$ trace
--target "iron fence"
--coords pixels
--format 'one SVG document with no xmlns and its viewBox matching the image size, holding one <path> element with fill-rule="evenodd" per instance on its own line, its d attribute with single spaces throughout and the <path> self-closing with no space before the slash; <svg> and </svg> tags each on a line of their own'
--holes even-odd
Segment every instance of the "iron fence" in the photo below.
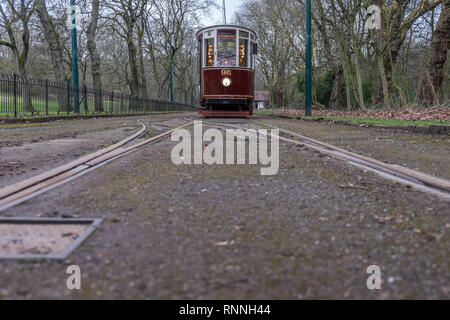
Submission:
<svg viewBox="0 0 450 320">
<path fill-rule="evenodd" d="M 74 86 L 69 82 L 61 82 L 44 79 L 38 79 L 26 77 L 14 74 L 4 74 L 0 73 L 0 116 L 5 116 L 18 117 L 18 115 L 52 115 L 69 114 L 74 113 Z M 193 111 L 195 108 L 191 105 L 131 95 L 113 91 L 108 92 L 82 86 L 79 88 L 80 104 L 80 113 L 89 114 L 118 114 L 151 113 Z"/>
</svg>

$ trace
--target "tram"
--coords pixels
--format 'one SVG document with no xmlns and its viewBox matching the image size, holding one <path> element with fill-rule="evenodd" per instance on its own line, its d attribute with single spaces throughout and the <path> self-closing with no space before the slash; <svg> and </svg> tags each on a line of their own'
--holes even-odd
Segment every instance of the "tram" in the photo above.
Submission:
<svg viewBox="0 0 450 320">
<path fill-rule="evenodd" d="M 218 25 L 205 28 L 198 31 L 196 36 L 198 40 L 198 67 L 200 90 L 200 101 L 198 109 L 199 114 L 206 117 L 244 117 L 251 116 L 253 112 L 254 96 L 255 57 L 258 49 L 256 41 L 257 33 L 246 27 L 231 25 Z"/>
</svg>

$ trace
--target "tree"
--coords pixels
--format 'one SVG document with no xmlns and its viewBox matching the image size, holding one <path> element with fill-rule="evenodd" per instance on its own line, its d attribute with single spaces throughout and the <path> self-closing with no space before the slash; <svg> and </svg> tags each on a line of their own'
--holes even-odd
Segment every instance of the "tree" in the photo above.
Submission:
<svg viewBox="0 0 450 320">
<path fill-rule="evenodd" d="M 300 70 L 304 69 L 304 53 L 302 48 L 304 43 L 303 32 L 299 32 L 298 29 L 301 24 L 302 17 L 298 2 L 291 0 L 285 0 L 281 1 L 273 0 L 250 0 L 245 3 L 237 16 L 237 23 L 248 26 L 255 30 L 258 34 L 258 38 L 259 52 L 257 58 L 258 68 L 260 68 L 263 76 L 264 86 L 270 91 L 270 103 L 279 107 L 286 107 L 289 95 L 289 91 L 295 88 L 296 75 Z"/>
<path fill-rule="evenodd" d="M 139 76 L 138 59 L 137 54 L 138 50 L 135 41 L 135 32 L 137 23 L 144 13 L 148 3 L 148 0 L 107 0 L 104 5 L 110 10 L 106 13 L 105 18 L 110 22 L 109 26 L 115 31 L 116 35 L 122 38 L 126 42 L 128 50 L 129 66 L 131 75 L 130 90 L 132 96 L 139 96 L 142 92 L 141 81 L 140 83 Z"/>
<path fill-rule="evenodd" d="M 435 31 L 434 31 L 428 59 L 424 67 L 417 92 L 416 102 L 422 105 L 427 106 L 437 105 L 439 102 L 441 94 L 441 89 L 444 77 L 444 66 L 446 62 L 450 38 L 450 0 L 442 0 L 442 5 L 441 14 Z"/>
<path fill-rule="evenodd" d="M 392 91 L 393 83 L 402 95 L 402 90 L 396 82 L 394 75 L 394 68 L 401 48 L 412 25 L 421 17 L 426 13 L 432 10 L 439 5 L 442 0 L 420 0 L 418 6 L 414 0 L 402 0 L 394 1 L 388 6 L 386 1 L 377 0 L 377 4 L 381 9 L 382 17 L 383 15 L 381 30 L 382 31 L 378 49 L 383 58 L 382 64 L 384 68 L 384 73 L 388 88 L 388 92 Z M 384 81 L 382 71 L 379 75 L 379 80 L 372 93 L 372 104 L 382 103 L 383 99 L 383 87 L 382 82 Z"/>
<path fill-rule="evenodd" d="M 199 25 L 199 14 L 206 13 L 213 4 L 212 0 L 151 0 L 152 5 L 148 12 L 148 18 L 145 23 L 146 45 L 145 44 L 147 54 L 150 58 L 152 70 L 158 90 L 159 96 L 168 97 L 168 86 L 170 71 L 170 59 L 173 58 L 173 67 L 175 78 L 178 79 L 178 86 L 182 91 L 187 90 L 184 86 L 188 80 L 187 74 L 190 67 L 194 62 L 193 52 L 196 52 L 196 40 L 192 41 L 195 33 L 194 29 Z"/>
<path fill-rule="evenodd" d="M 55 80 L 60 83 L 68 80 L 65 76 L 64 60 L 63 62 L 64 51 L 59 34 L 52 18 L 48 12 L 45 0 L 35 0 L 36 8 L 47 42 L 52 65 L 55 76 Z M 67 104 L 67 98 L 64 89 L 62 88 L 56 91 L 60 110 L 65 110 L 69 111 L 71 108 L 70 104 Z"/>
<path fill-rule="evenodd" d="M 314 23 L 320 34 L 324 49 L 324 52 L 328 65 L 330 65 L 334 75 L 332 91 L 330 96 L 329 105 L 330 109 L 335 109 L 339 107 L 340 99 L 340 95 L 342 87 L 343 70 L 342 66 L 337 59 L 334 58 L 334 55 L 332 43 L 332 36 L 331 31 L 328 27 L 328 23 L 323 5 L 321 0 L 316 0 L 315 3 L 317 10 L 317 14 L 312 14 L 312 19 Z"/>
<path fill-rule="evenodd" d="M 102 88 L 102 82 L 101 65 L 100 56 L 97 48 L 96 41 L 97 28 L 98 28 L 100 2 L 100 0 L 92 0 L 92 8 L 91 21 L 88 28 L 87 33 L 87 45 L 89 52 L 91 63 L 91 67 L 93 83 L 93 87 L 96 92 L 101 92 Z M 94 107 L 95 111 L 99 112 L 103 112 L 103 100 L 101 94 L 94 94 Z"/>
<path fill-rule="evenodd" d="M 0 37 L 0 45 L 8 47 L 12 50 L 14 59 L 16 63 L 19 73 L 22 77 L 23 83 L 22 93 L 23 99 L 23 109 L 27 111 L 33 111 L 30 88 L 27 83 L 28 81 L 26 77 L 26 67 L 30 46 L 30 34 L 29 23 L 35 9 L 34 2 L 31 0 L 19 0 L 21 1 L 6 0 L 6 4 L 0 4 L 0 27 L 2 28 L 7 32 L 9 40 L 2 40 Z M 16 28 L 19 29 L 21 44 L 17 38 Z"/>
</svg>

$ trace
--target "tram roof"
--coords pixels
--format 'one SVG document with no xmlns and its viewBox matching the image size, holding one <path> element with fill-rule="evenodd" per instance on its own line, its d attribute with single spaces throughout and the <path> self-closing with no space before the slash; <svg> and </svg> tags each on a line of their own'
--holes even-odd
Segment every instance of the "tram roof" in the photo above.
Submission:
<svg viewBox="0 0 450 320">
<path fill-rule="evenodd" d="M 197 30 L 196 36 L 197 38 L 199 34 L 205 31 L 210 29 L 225 28 L 237 28 L 249 31 L 249 32 L 254 33 L 258 38 L 258 34 L 253 30 L 247 27 L 243 26 L 227 24 L 228 25 L 214 25 L 203 28 L 198 31 Z"/>
</svg>

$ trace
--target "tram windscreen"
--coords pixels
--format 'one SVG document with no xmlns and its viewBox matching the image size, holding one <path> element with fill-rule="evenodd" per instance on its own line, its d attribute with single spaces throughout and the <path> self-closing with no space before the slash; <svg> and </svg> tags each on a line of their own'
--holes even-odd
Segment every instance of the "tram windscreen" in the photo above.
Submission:
<svg viewBox="0 0 450 320">
<path fill-rule="evenodd" d="M 224 29 L 217 31 L 217 59 L 219 66 L 236 66 L 236 30 L 230 30 Z"/>
</svg>

